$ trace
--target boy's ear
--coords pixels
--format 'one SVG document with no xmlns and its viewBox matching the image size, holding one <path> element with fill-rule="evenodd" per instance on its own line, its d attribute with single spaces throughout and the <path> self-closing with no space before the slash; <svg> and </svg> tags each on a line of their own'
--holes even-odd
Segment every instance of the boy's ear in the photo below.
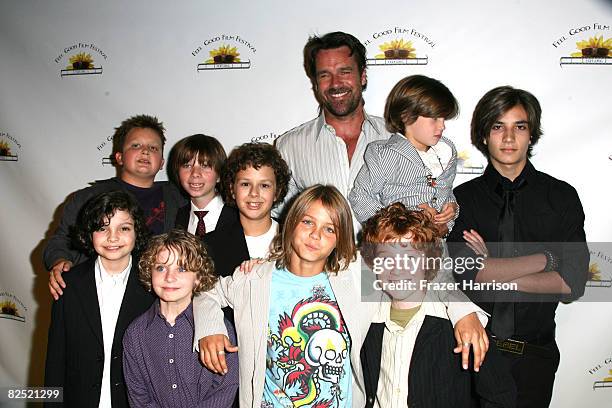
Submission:
<svg viewBox="0 0 612 408">
<path fill-rule="evenodd" d="M 122 152 L 116 152 L 115 155 L 115 160 L 118 166 L 123 166 L 122 156 Z"/>
</svg>

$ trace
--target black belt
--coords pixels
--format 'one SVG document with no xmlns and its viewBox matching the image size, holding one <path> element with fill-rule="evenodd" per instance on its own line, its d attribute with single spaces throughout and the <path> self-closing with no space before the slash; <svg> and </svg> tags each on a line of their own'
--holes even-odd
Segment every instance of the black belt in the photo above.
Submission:
<svg viewBox="0 0 612 408">
<path fill-rule="evenodd" d="M 554 356 L 554 352 L 551 348 L 515 339 L 507 339 L 503 340 L 491 335 L 491 341 L 496 344 L 497 349 L 505 353 L 517 355 L 530 355 L 539 356 L 545 358 L 549 358 Z"/>
</svg>

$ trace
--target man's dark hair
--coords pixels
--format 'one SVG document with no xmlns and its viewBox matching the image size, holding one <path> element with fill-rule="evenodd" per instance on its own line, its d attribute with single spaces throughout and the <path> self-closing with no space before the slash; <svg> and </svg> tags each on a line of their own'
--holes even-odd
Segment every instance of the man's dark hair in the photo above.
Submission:
<svg viewBox="0 0 612 408">
<path fill-rule="evenodd" d="M 517 89 L 510 86 L 500 86 L 489 91 L 480 99 L 476 106 L 472 117 L 471 126 L 471 142 L 485 157 L 489 158 L 489 153 L 485 141 L 489 136 L 493 125 L 508 111 L 516 106 L 522 106 L 526 112 L 530 134 L 530 143 L 527 153 L 528 158 L 532 156 L 532 148 L 538 142 L 542 132 L 540 120 L 541 118 L 541 107 L 536 97 L 529 92 L 521 89 Z"/>
<path fill-rule="evenodd" d="M 123 153 L 123 147 L 127 136 L 134 128 L 147 128 L 152 130 L 158 134 L 160 138 L 162 147 L 162 153 L 166 140 L 165 133 L 165 129 L 162 122 L 159 121 L 156 117 L 142 114 L 140 115 L 136 115 L 124 120 L 119 127 L 115 128 L 115 132 L 113 136 L 113 146 L 112 157 L 114 157 L 117 152 Z"/>
<path fill-rule="evenodd" d="M 309 78 L 314 90 L 317 86 L 316 69 L 316 59 L 317 55 L 320 50 L 336 49 L 345 46 L 349 48 L 350 54 L 356 61 L 359 71 L 359 75 L 362 75 L 366 67 L 366 50 L 364 45 L 356 38 L 350 34 L 338 31 L 329 33 L 319 37 L 315 35 L 310 37 L 303 50 L 304 60 L 304 68 Z M 367 83 L 361 89 L 366 90 Z"/>
<path fill-rule="evenodd" d="M 136 239 L 134 248 L 132 253 L 138 254 L 145 248 L 149 236 L 149 232 L 141 209 L 135 199 L 129 193 L 119 190 L 118 191 L 106 192 L 97 195 L 88 200 L 79 213 L 75 225 L 71 227 L 71 235 L 74 247 L 89 256 L 95 255 L 92 238 L 93 233 L 106 225 L 115 214 L 119 210 L 129 213 L 134 223 L 134 230 Z"/>
<path fill-rule="evenodd" d="M 274 206 L 283 201 L 288 191 L 288 187 L 291 174 L 287 164 L 278 151 L 274 146 L 267 143 L 245 143 L 233 149 L 230 153 L 227 159 L 222 178 L 224 200 L 226 204 L 235 205 L 235 200 L 232 194 L 232 187 L 236 179 L 237 173 L 249 167 L 259 170 L 263 166 L 268 166 L 273 169 L 276 180 L 276 196 L 274 202 Z"/>
</svg>

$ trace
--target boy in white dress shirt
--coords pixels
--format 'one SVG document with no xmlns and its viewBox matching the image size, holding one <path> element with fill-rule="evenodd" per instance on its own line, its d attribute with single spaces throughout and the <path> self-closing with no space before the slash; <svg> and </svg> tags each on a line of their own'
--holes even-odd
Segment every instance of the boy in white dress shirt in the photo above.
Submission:
<svg viewBox="0 0 612 408">
<path fill-rule="evenodd" d="M 66 277 L 66 285 L 63 296 L 53 303 L 48 339 L 45 378 L 45 387 L 64 387 L 63 407 L 129 408 L 122 363 L 123 352 L 122 343 L 123 334 L 131 321 L 149 308 L 155 298 L 138 283 L 138 261 L 132 256 L 141 252 L 147 243 L 148 233 L 142 211 L 133 197 L 125 191 L 112 191 L 97 195 L 90 199 L 81 210 L 73 231 L 75 245 L 89 256 L 88 260 L 74 267 Z"/>
<path fill-rule="evenodd" d="M 174 146 L 170 155 L 170 167 L 173 180 L 190 197 L 190 203 L 180 208 L 177 213 L 175 224 L 175 228 L 184 229 L 201 238 L 207 233 L 214 231 L 220 221 L 222 224 L 227 214 L 222 214 L 224 210 L 224 202 L 219 192 L 220 174 L 226 159 L 226 153 L 222 145 L 216 138 L 202 134 L 196 134 L 182 139 Z"/>
</svg>

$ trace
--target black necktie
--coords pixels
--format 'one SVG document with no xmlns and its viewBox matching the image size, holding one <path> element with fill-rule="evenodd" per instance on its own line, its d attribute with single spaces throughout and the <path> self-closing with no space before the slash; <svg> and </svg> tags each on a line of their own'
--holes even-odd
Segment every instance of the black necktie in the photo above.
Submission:
<svg viewBox="0 0 612 408">
<path fill-rule="evenodd" d="M 501 212 L 498 230 L 498 240 L 501 246 L 500 258 L 514 257 L 515 225 L 514 212 L 515 198 L 517 193 L 524 183 L 524 178 L 512 183 L 507 180 L 502 181 L 503 197 L 504 203 Z M 492 317 L 491 328 L 493 334 L 502 339 L 510 338 L 514 333 L 514 303 L 510 302 L 501 302 L 497 301 L 494 305 Z"/>
</svg>

